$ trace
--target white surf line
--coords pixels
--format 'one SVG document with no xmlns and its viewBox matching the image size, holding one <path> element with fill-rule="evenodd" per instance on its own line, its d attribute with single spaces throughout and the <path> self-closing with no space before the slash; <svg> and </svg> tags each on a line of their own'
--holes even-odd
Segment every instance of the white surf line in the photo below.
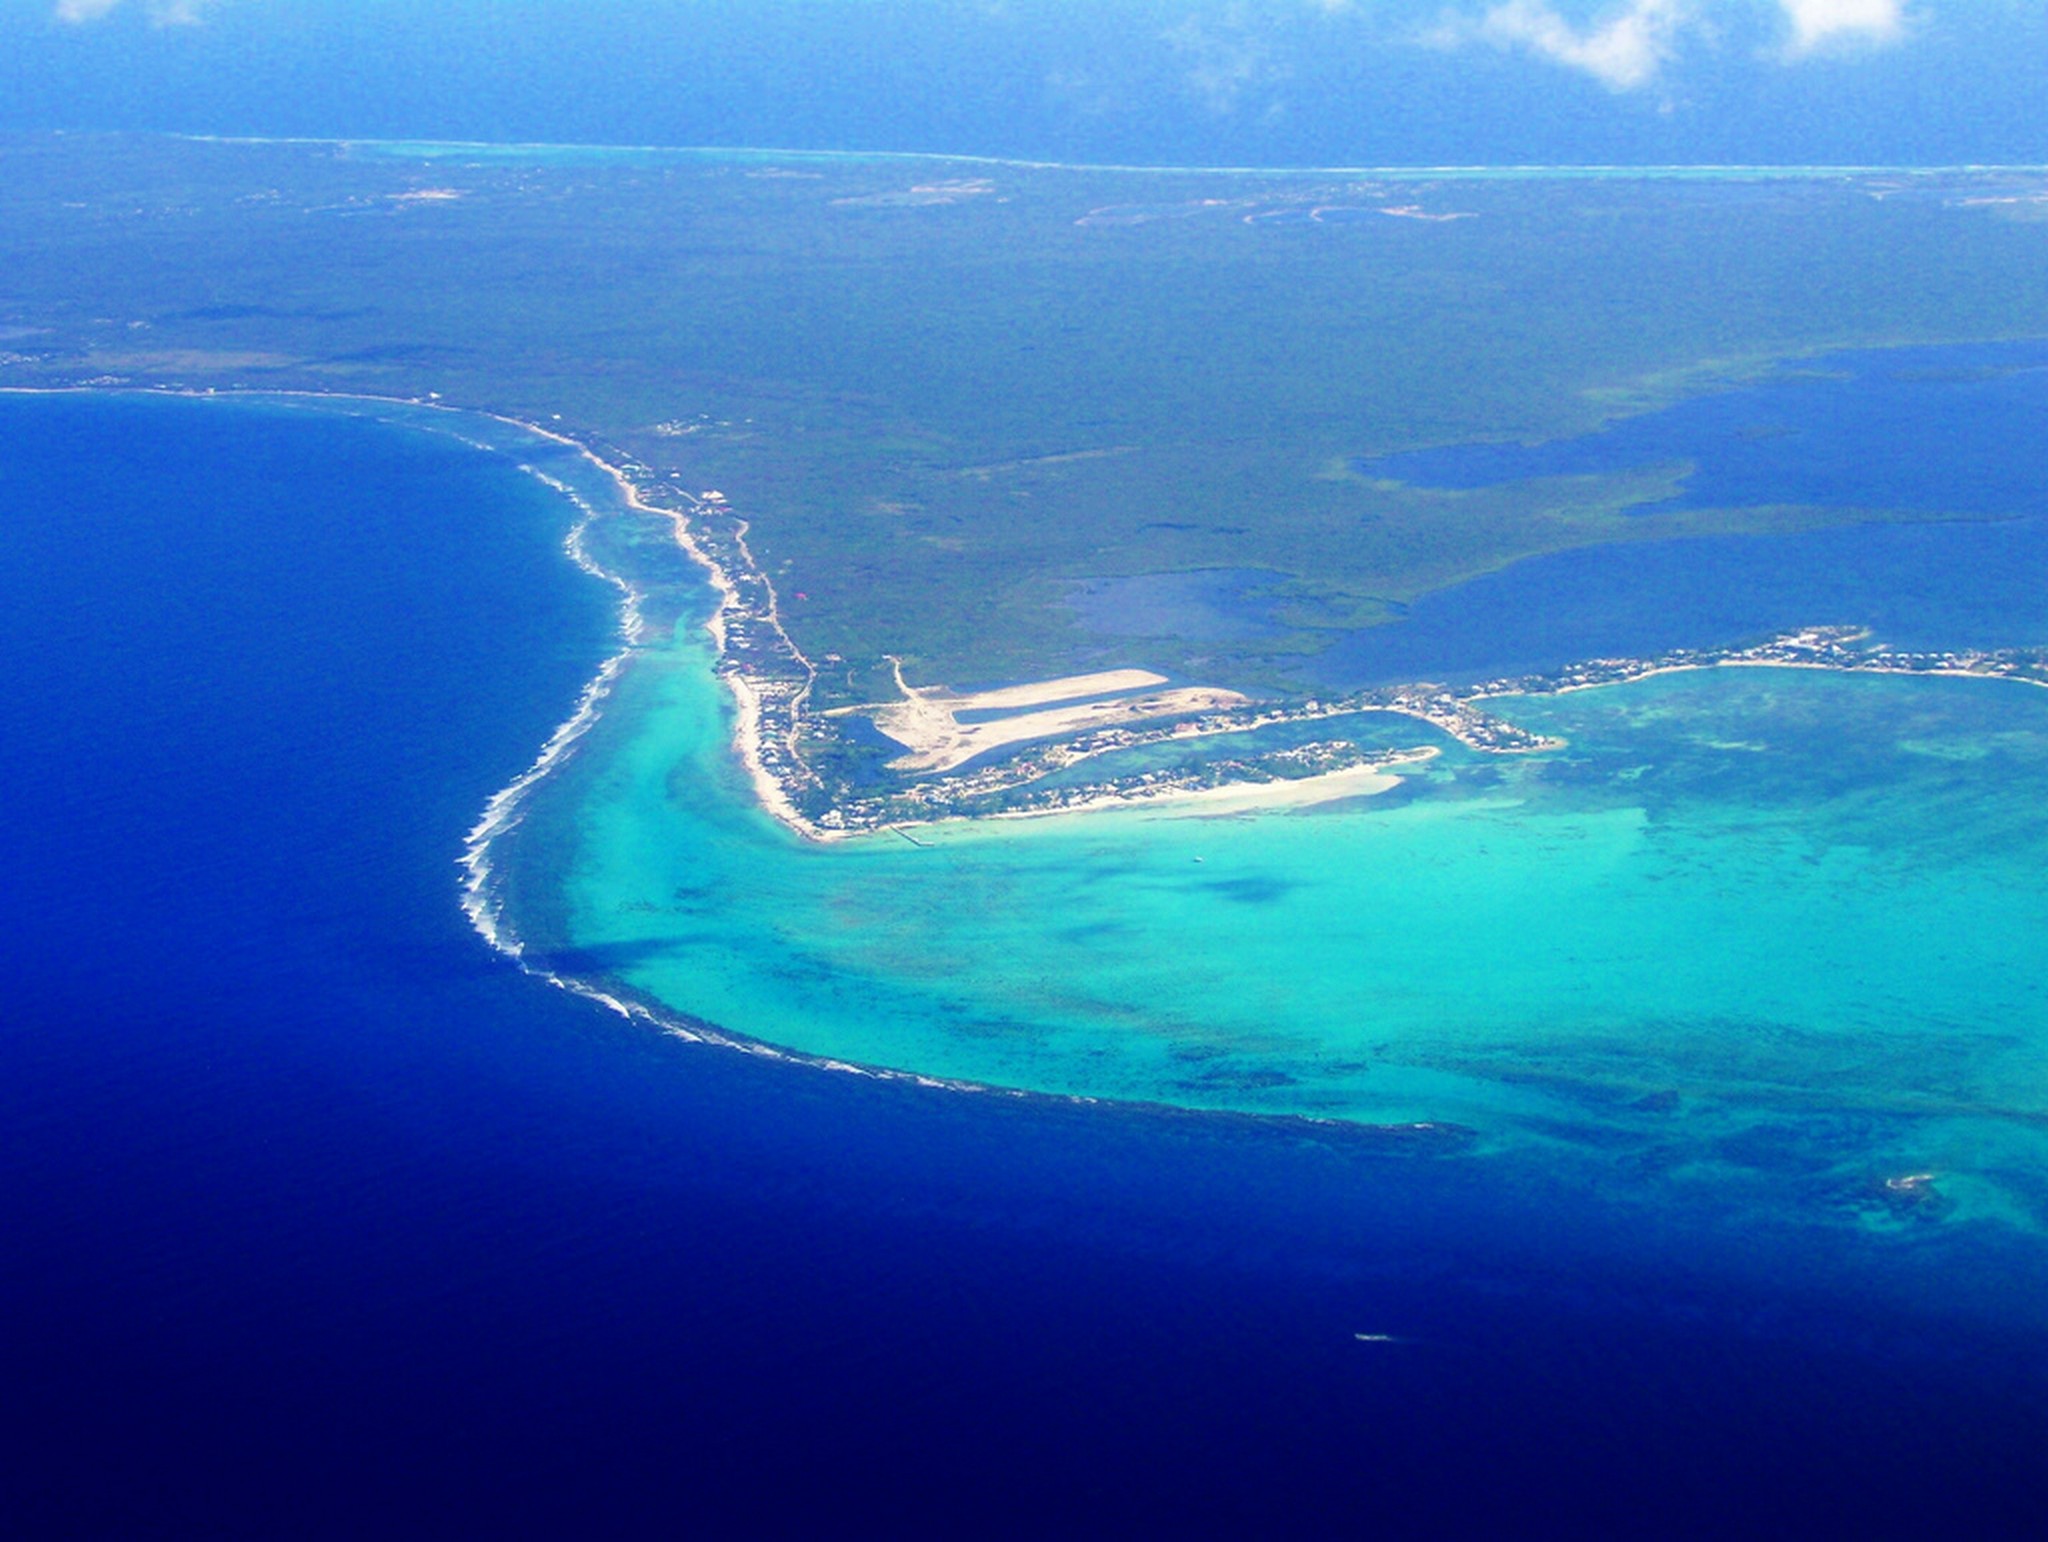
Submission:
<svg viewBox="0 0 2048 1542">
<path fill-rule="evenodd" d="M 489 889 L 493 870 L 490 852 L 495 841 L 520 825 L 524 803 L 533 789 L 564 761 L 598 719 L 602 705 L 638 647 L 631 642 L 605 661 L 594 678 L 584 687 L 573 713 L 554 731 L 532 764 L 488 801 L 482 815 L 465 838 L 464 853 L 456 862 L 463 871 L 461 906 L 475 929 L 492 947 L 518 961 L 523 959 L 523 943 L 505 929 L 501 906 Z"/>
<path fill-rule="evenodd" d="M 461 906 L 479 938 L 530 976 L 679 1040 L 732 1050 L 773 1062 L 941 1091 L 1029 1100 L 1046 1099 L 1074 1106 L 1097 1106 L 1113 1101 L 1097 1095 L 1034 1090 L 857 1063 L 780 1047 L 631 998 L 528 960 L 523 941 L 510 933 L 490 887 L 492 843 L 518 826 L 523 806 L 535 787 L 564 762 L 600 716 L 603 704 L 629 662 L 644 648 L 643 593 L 592 559 L 580 538 L 597 511 L 574 489 L 531 466 L 519 467 L 568 497 L 584 516 L 564 540 L 564 551 L 581 569 L 613 584 L 621 593 L 619 628 L 625 643 L 606 660 L 583 689 L 571 714 L 554 730 L 531 765 L 491 797 L 467 837 L 458 865 L 463 871 Z M 415 398 L 301 390 L 216 390 L 125 385 L 121 386 L 0 387 L 0 395 L 148 395 L 205 399 L 299 399 L 317 402 L 362 402 L 486 418 L 573 449 L 612 478 L 635 510 L 670 519 L 685 550 L 704 567 L 722 596 L 729 594 L 729 576 L 694 545 L 681 514 L 643 503 L 630 479 L 587 446 L 563 434 L 505 414 Z M 1303 1124 L 1349 1129 L 1351 1121 L 1305 1114 L 1277 1116 Z M 454 434 L 457 439 L 495 452 L 500 448 Z M 695 508 L 702 502 L 683 494 Z"/>
<path fill-rule="evenodd" d="M 940 151 L 900 150 L 854 151 L 770 146 L 619 144 L 583 142 L 458 140 L 368 136 L 263 136 L 186 133 L 165 136 L 191 143 L 258 146 L 367 147 L 387 151 L 414 150 L 641 154 L 732 160 L 767 158 L 847 166 L 934 163 L 1044 171 L 1237 176 L 1245 177 L 1342 176 L 1396 179 L 1514 179 L 1545 175 L 1560 178 L 1797 180 L 1876 175 L 1912 176 L 2029 174 L 2048 171 L 2048 163 L 1838 164 L 1659 163 L 1647 165 L 1559 163 L 1256 166 L 1070 162 Z"/>
<path fill-rule="evenodd" d="M 760 752 L 764 734 L 759 686 L 728 653 L 726 616 L 740 605 L 740 584 L 698 539 L 690 527 L 690 514 L 705 515 L 710 508 L 702 498 L 679 490 L 677 495 L 688 507 L 683 511 L 646 502 L 638 485 L 622 469 L 603 459 L 591 446 L 566 435 L 518 419 L 487 412 L 482 415 L 529 430 L 575 451 L 610 479 L 629 509 L 669 521 L 679 547 L 705 571 L 718 600 L 706 625 L 718 657 L 717 671 L 736 703 L 734 749 L 761 806 L 780 823 L 806 839 L 822 842 L 836 837 L 801 815 L 785 785 L 766 765 Z M 760 585 L 767 596 L 766 609 L 754 619 L 768 626 L 803 672 L 804 682 L 794 701 L 784 746 L 794 764 L 803 764 L 796 747 L 801 715 L 816 680 L 816 666 L 794 643 L 782 621 L 777 591 L 746 542 L 749 523 L 737 519 L 733 542 L 745 564 L 745 578 Z"/>
<path fill-rule="evenodd" d="M 455 860 L 462 872 L 460 904 L 474 929 L 494 949 L 523 964 L 523 943 L 507 931 L 501 909 L 490 892 L 492 844 L 519 824 L 526 798 L 569 754 L 599 718 L 602 704 L 644 641 L 643 593 L 591 558 L 583 538 L 598 511 L 570 485 L 526 463 L 517 467 L 567 498 L 581 516 L 564 539 L 563 551 L 580 570 L 612 584 L 621 592 L 618 626 L 623 645 L 606 659 L 583 688 L 570 715 L 555 728 L 532 763 L 488 800 L 481 816 L 465 837 L 462 855 Z M 0 388 L 7 394 L 139 394 L 204 399 L 280 399 L 333 403 L 359 403 L 427 410 L 494 421 L 578 452 L 614 479 L 636 509 L 674 517 L 672 511 L 654 510 L 640 501 L 630 480 L 580 442 L 537 424 L 498 412 L 412 397 L 302 390 L 220 390 L 134 386 L 114 388 L 80 386 L 40 388 Z M 472 446 L 502 453 L 502 449 L 457 433 L 452 436 Z M 721 578 L 714 565 L 699 557 L 700 563 Z"/>
<path fill-rule="evenodd" d="M 488 801 L 482 815 L 465 837 L 463 855 L 456 860 L 463 873 L 461 905 L 473 928 L 495 949 L 523 963 L 523 944 L 507 930 L 500 905 L 490 891 L 491 849 L 496 839 L 519 826 L 526 798 L 567 757 L 600 716 L 602 705 L 631 659 L 642 649 L 645 633 L 643 595 L 621 575 L 604 568 L 591 557 L 583 539 L 598 511 L 569 484 L 525 464 L 519 467 L 565 497 L 582 515 L 563 542 L 563 551 L 581 571 L 610 583 L 620 591 L 618 626 L 623 645 L 601 664 L 595 676 L 585 685 L 570 716 L 558 725 L 530 766 Z"/>
<path fill-rule="evenodd" d="M 523 945 L 505 931 L 502 915 L 488 893 L 491 842 L 518 825 L 522 805 L 533 788 L 561 763 L 598 718 L 601 705 L 641 643 L 645 625 L 640 605 L 644 597 L 623 576 L 605 569 L 590 556 L 583 538 L 597 512 L 572 486 L 523 463 L 518 467 L 566 497 L 581 516 L 563 540 L 563 551 L 579 569 L 614 585 L 621 593 L 618 627 L 624 645 L 602 662 L 594 676 L 584 686 L 570 715 L 555 728 L 532 763 L 490 799 L 467 835 L 457 865 L 463 871 L 461 907 L 476 931 L 495 949 L 518 961 Z M 409 397 L 301 390 L 224 390 L 137 385 L 121 386 L 0 387 L 0 395 L 91 395 L 127 393 L 199 399 L 288 399 L 426 409 L 493 420 L 564 446 L 589 451 L 566 436 L 504 414 Z M 452 436 L 474 448 L 500 449 L 458 433 Z"/>
<path fill-rule="evenodd" d="M 719 660 L 719 671 L 736 704 L 735 751 L 762 807 L 778 822 L 808 840 L 823 842 L 844 838 L 843 833 L 823 829 L 799 813 L 789 792 L 761 759 L 760 703 L 754 683 L 728 654 L 726 615 L 739 604 L 739 586 L 690 530 L 690 515 L 708 512 L 704 500 L 678 490 L 687 510 L 651 505 L 623 469 L 604 459 L 588 444 L 557 429 L 493 409 L 456 404 L 434 397 L 280 388 L 215 388 L 125 384 L 117 386 L 0 387 L 0 395 L 132 394 L 201 399 L 296 400 L 337 403 L 357 402 L 492 420 L 570 450 L 609 478 L 630 510 L 669 521 L 679 546 L 705 572 L 718 601 L 706 624 Z M 816 681 L 816 666 L 795 645 L 782 622 L 777 592 L 746 543 L 747 522 L 739 520 L 734 542 L 747 566 L 747 577 L 760 583 L 769 600 L 764 614 L 757 618 L 772 629 L 805 676 L 785 745 L 796 764 L 803 764 L 795 748 L 802 710 Z M 619 576 L 571 553 L 581 568 L 617 585 L 631 597 L 632 619 L 637 620 L 639 596 Z M 479 448 L 500 450 L 454 432 L 451 436 Z"/>
</svg>

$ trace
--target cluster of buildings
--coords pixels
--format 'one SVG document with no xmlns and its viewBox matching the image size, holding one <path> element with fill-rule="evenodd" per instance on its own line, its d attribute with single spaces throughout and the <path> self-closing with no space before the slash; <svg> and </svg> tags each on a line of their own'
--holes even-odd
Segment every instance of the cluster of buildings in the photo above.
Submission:
<svg viewBox="0 0 2048 1542">
<path fill-rule="evenodd" d="M 1031 745 L 998 762 L 916 782 L 884 793 L 836 802 L 844 829 L 965 815 L 1074 807 L 1117 796 L 1143 797 L 1234 783 L 1251 783 L 1411 758 L 1412 752 L 1373 755 L 1342 739 L 1245 755 L 1220 754 L 1192 768 L 1146 770 L 1096 783 L 1036 788 L 1044 778 L 1094 757 L 1180 740 L 1237 736 L 1278 725 L 1389 711 L 1428 722 L 1470 749 L 1493 754 L 1522 754 L 1560 747 L 1559 741 L 1515 725 L 1478 705 L 1491 698 L 1546 695 L 1625 683 L 1659 673 L 1729 666 L 1797 667 L 1869 672 L 1964 675 L 2025 680 L 2048 686 L 2048 650 L 1957 650 L 1922 652 L 1869 647 L 1866 630 L 1811 626 L 1744 647 L 1673 650 L 1651 658 L 1606 658 L 1583 661 L 1549 674 L 1499 678 L 1457 687 L 1421 684 L 1392 686 L 1292 703 L 1259 703 L 1154 725 L 1100 730 L 1069 740 Z"/>
<path fill-rule="evenodd" d="M 1346 739 L 1212 756 L 1188 767 L 1147 769 L 1095 782 L 1043 786 L 1046 778 L 1097 757 L 1178 741 L 1233 738 L 1273 727 L 1384 711 L 1425 721 L 1472 750 L 1492 754 L 1525 754 L 1559 747 L 1559 741 L 1520 727 L 1478 705 L 1492 698 L 1547 695 L 1625 683 L 1658 673 L 1729 666 L 1765 666 L 2013 678 L 2048 686 L 2048 650 L 1964 650 L 1917 652 L 1868 647 L 1866 630 L 1841 627 L 1806 627 L 1747 647 L 1672 650 L 1652 658 L 1605 658 L 1583 661 L 1549 674 L 1498 678 L 1467 685 L 1404 684 L 1288 703 L 1253 703 L 1147 724 L 1095 729 L 1066 739 L 1032 742 L 987 763 L 944 774 L 898 779 L 868 791 L 824 782 L 801 751 L 802 734 L 830 731 L 805 711 L 816 672 L 783 629 L 774 589 L 746 544 L 746 526 L 719 492 L 681 495 L 691 507 L 686 538 L 726 594 L 720 667 L 742 705 L 744 747 L 798 823 L 835 834 L 992 813 L 1034 812 L 1239 783 L 1250 784 L 1415 759 L 1418 751 L 1368 752 Z"/>
<path fill-rule="evenodd" d="M 1912 651 L 1868 646 L 1868 629 L 1816 626 L 1785 633 L 1751 646 L 1713 649 L 1674 649 L 1650 659 L 1620 658 L 1583 661 L 1549 675 L 1490 680 L 1460 693 L 1469 699 L 1516 695 L 1541 695 L 1622 683 L 1660 673 L 1729 666 L 1815 668 L 1849 672 L 1959 675 L 2026 680 L 2048 686 L 2048 649 Z"/>
<path fill-rule="evenodd" d="M 746 523 L 733 513 L 721 492 L 707 491 L 696 497 L 688 532 L 699 554 L 720 576 L 723 595 L 720 673 L 737 679 L 743 711 L 752 717 L 749 750 L 760 771 L 770 778 L 794 807 L 814 802 L 821 782 L 798 748 L 798 736 L 805 723 L 805 709 L 815 678 L 815 669 L 793 643 L 782 624 L 773 587 L 746 544 Z"/>
</svg>

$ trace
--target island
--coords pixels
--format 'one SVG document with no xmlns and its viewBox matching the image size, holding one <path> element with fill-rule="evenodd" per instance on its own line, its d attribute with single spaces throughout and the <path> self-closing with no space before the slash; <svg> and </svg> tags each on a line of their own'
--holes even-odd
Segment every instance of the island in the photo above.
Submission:
<svg viewBox="0 0 2048 1542">
<path fill-rule="evenodd" d="M 719 652 L 718 672 L 735 700 L 735 749 L 764 808 L 805 839 L 823 841 L 959 818 L 1045 814 L 1201 797 L 1212 811 L 1231 793 L 1237 808 L 1326 802 L 1385 789 L 1393 769 L 1433 759 L 1433 746 L 1374 752 L 1340 736 L 1271 749 L 1243 742 L 1264 729 L 1385 713 L 1420 720 L 1470 750 L 1492 755 L 1522 755 L 1563 748 L 1563 741 L 1518 726 L 1482 704 L 1618 686 L 1666 673 L 1740 667 L 1976 678 L 2048 686 L 2048 647 L 1917 651 L 1884 646 L 1864 626 L 1812 625 L 1743 644 L 1574 662 L 1551 671 L 1453 685 L 1413 682 L 1291 700 L 1257 700 L 1217 687 L 1171 686 L 1166 676 L 1136 667 L 961 693 L 907 682 L 900 659 L 890 659 L 898 699 L 818 710 L 811 707 L 817 668 L 788 635 L 774 585 L 748 545 L 748 522 L 720 490 L 689 493 L 631 461 L 615 463 L 587 445 L 583 451 L 615 481 L 627 508 L 671 520 L 678 545 L 706 570 L 719 601 L 707 624 Z M 819 773 L 813 755 L 830 747 L 849 717 L 865 721 L 898 745 L 879 790 Z M 1090 760 L 1156 745 L 1194 742 L 1205 751 L 1194 766 L 1046 787 L 1046 779 Z"/>
</svg>

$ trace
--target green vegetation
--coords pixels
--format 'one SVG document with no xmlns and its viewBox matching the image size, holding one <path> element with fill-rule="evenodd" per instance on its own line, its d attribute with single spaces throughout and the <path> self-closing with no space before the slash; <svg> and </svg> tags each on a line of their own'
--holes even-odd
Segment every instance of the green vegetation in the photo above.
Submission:
<svg viewBox="0 0 2048 1542">
<path fill-rule="evenodd" d="M 1683 468 L 1447 494 L 1363 480 L 1344 469 L 1358 457 L 1435 443 L 1564 434 L 1756 371 L 1764 361 L 1838 346 L 2033 335 L 2048 317 L 2042 226 L 1966 200 L 1981 183 L 1937 177 L 1710 183 L 1640 180 L 1394 182 L 1324 176 L 1098 172 L 946 163 L 589 153 L 433 153 L 307 145 L 55 138 L 0 143 L 0 385 L 92 381 L 425 395 L 550 422 L 618 450 L 689 491 L 719 487 L 745 518 L 794 640 L 821 668 L 819 706 L 885 695 L 884 654 L 901 656 L 913 680 L 961 684 L 1136 662 L 1246 689 L 1286 689 L 1292 665 L 1343 630 L 1384 620 L 1392 605 L 1537 553 L 1586 544 L 1888 517 L 1883 511 L 1743 510 L 1635 517 Z M 1246 640 L 1108 639 L 1086 633 L 1066 603 L 1075 580 L 1219 567 L 1268 573 L 1279 632 Z M 1305 211 L 1332 204 L 1361 212 L 1318 224 Z M 1469 218 L 1380 217 L 1389 207 Z"/>
</svg>

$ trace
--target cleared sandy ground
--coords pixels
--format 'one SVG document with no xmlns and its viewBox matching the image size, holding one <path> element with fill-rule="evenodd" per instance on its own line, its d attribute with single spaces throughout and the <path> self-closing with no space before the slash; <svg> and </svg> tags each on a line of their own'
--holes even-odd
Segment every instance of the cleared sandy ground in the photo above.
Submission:
<svg viewBox="0 0 2048 1542">
<path fill-rule="evenodd" d="M 949 771 L 990 750 L 1032 739 L 1067 736 L 1159 718 L 1187 715 L 1242 705 L 1247 697 L 1220 688 L 1182 687 L 1159 691 L 1144 690 L 1164 683 L 1165 676 L 1135 669 L 1100 672 L 969 693 L 954 693 L 941 687 L 913 688 L 902 682 L 903 700 L 863 710 L 883 733 L 905 745 L 908 752 L 890 763 L 896 770 Z M 1015 715 L 963 724 L 961 714 L 1005 710 Z M 1107 700 L 1076 700 L 1120 692 L 1130 693 Z"/>
</svg>

